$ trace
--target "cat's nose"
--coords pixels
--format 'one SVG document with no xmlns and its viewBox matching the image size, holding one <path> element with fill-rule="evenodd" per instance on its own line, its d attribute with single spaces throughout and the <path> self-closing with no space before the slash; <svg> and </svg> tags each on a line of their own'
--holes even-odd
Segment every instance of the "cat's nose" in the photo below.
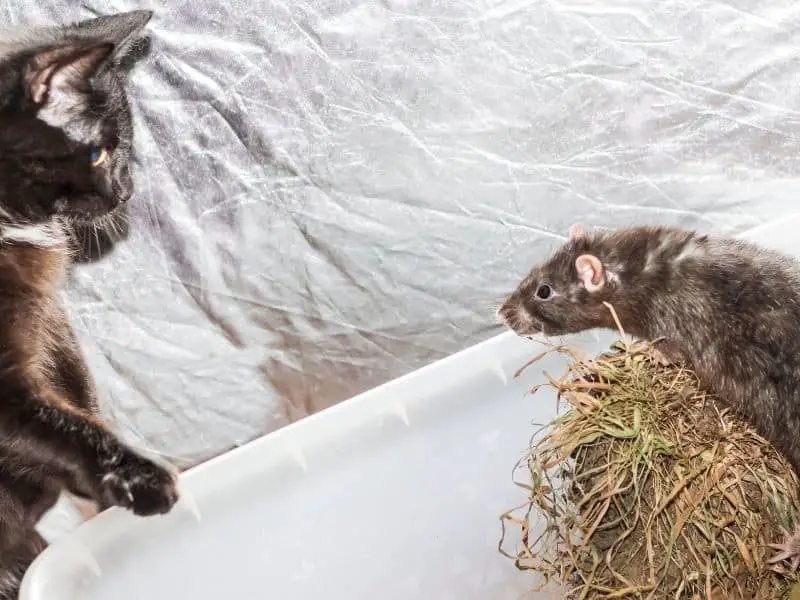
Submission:
<svg viewBox="0 0 800 600">
<path fill-rule="evenodd" d="M 124 204 L 128 202 L 132 196 L 132 186 L 128 186 L 115 183 L 112 190 L 113 194 L 112 202 L 116 205 Z"/>
<path fill-rule="evenodd" d="M 116 200 L 120 203 L 125 203 L 129 201 L 133 194 L 133 182 L 128 165 L 123 164 L 118 167 L 116 174 L 115 191 Z"/>
<path fill-rule="evenodd" d="M 133 187 L 131 179 L 122 179 L 114 184 L 114 199 L 119 204 L 123 204 L 129 201 L 133 194 Z"/>
</svg>

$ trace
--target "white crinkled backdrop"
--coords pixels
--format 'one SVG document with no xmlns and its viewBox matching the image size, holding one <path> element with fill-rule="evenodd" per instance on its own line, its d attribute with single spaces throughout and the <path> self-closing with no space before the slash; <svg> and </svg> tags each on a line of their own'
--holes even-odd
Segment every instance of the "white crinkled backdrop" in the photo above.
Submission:
<svg viewBox="0 0 800 600">
<path fill-rule="evenodd" d="M 800 6 L 788 0 L 750 1 L 469 0 L 252 2 L 205 0 L 87 2 L 80 6 L 66 0 L 0 0 L 2 24 L 49 24 L 137 8 L 153 8 L 151 55 L 133 71 L 138 157 L 131 237 L 102 262 L 78 268 L 67 295 L 71 314 L 101 389 L 105 413 L 131 442 L 157 451 L 184 468 L 500 332 L 493 309 L 532 264 L 562 240 L 572 222 L 604 226 L 659 222 L 752 237 L 794 252 L 800 245 L 797 235 L 800 109 Z"/>
</svg>

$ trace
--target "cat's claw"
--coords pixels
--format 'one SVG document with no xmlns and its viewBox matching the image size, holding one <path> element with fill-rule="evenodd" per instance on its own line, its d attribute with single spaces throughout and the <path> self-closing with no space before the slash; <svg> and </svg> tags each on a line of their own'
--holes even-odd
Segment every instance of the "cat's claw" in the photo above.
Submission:
<svg viewBox="0 0 800 600">
<path fill-rule="evenodd" d="M 137 515 L 146 516 L 168 513 L 177 501 L 179 496 L 174 475 L 155 463 L 131 452 L 125 455 L 122 460 L 103 476 L 101 484 L 105 496 L 111 504 L 130 509 Z"/>
<path fill-rule="evenodd" d="M 798 526 L 792 535 L 785 531 L 785 542 L 778 544 L 769 544 L 769 546 L 779 552 L 766 561 L 769 565 L 788 560 L 795 571 L 800 567 L 800 526 Z"/>
</svg>

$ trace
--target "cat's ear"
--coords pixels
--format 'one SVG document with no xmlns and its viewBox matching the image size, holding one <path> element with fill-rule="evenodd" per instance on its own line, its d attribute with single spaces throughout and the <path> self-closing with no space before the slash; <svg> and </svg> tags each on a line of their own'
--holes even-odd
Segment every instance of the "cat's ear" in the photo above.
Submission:
<svg viewBox="0 0 800 600">
<path fill-rule="evenodd" d="M 105 43 L 88 47 L 71 45 L 63 46 L 36 54 L 26 64 L 23 74 L 23 79 L 29 98 L 36 104 L 42 106 L 46 105 L 57 106 L 68 111 L 76 101 L 80 100 L 89 88 L 89 81 L 113 52 L 113 45 Z"/>
<path fill-rule="evenodd" d="M 146 10 L 138 10 L 104 16 L 80 22 L 73 26 L 73 31 L 81 37 L 111 44 L 114 48 L 111 57 L 114 61 L 123 59 L 137 41 L 142 31 L 152 18 L 154 11 Z"/>
</svg>

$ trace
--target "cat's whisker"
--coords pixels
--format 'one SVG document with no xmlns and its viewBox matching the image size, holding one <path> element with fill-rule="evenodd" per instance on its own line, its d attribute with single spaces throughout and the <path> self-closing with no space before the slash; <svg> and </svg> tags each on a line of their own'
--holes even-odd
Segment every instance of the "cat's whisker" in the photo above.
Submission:
<svg viewBox="0 0 800 600">
<path fill-rule="evenodd" d="M 120 240 L 124 235 L 124 227 L 127 222 L 127 217 L 124 213 L 120 213 L 112 219 L 113 226 L 115 230 L 115 234 Z"/>
<path fill-rule="evenodd" d="M 96 256 L 99 257 L 101 253 L 101 246 L 98 229 L 96 225 L 92 223 L 92 231 L 94 239 L 96 244 L 97 254 Z M 90 248 L 90 252 L 94 252 Z"/>
<path fill-rule="evenodd" d="M 108 215 L 104 218 L 103 227 L 112 238 L 116 239 L 118 235 L 118 229 L 116 219 L 114 213 Z"/>
</svg>

